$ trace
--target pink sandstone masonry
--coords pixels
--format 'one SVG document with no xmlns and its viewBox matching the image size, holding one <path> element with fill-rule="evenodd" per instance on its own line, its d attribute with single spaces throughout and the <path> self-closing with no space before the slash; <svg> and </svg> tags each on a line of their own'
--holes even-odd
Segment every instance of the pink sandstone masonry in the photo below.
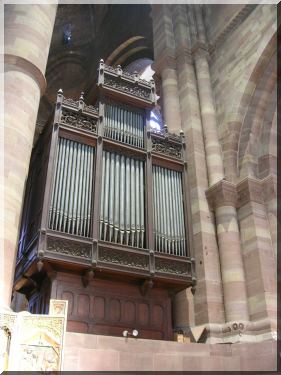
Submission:
<svg viewBox="0 0 281 375">
<path fill-rule="evenodd" d="M 93 371 L 276 371 L 277 367 L 276 348 L 276 341 L 268 341 L 261 343 L 224 344 L 218 345 L 194 343 L 185 344 L 174 342 L 112 337 L 67 332 L 64 351 L 64 371 L 85 371 L 90 369 Z"/>
</svg>

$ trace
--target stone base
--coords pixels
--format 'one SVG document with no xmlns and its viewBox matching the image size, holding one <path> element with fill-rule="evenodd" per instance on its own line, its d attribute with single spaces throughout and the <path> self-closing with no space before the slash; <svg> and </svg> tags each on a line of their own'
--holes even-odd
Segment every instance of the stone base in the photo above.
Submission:
<svg viewBox="0 0 281 375">
<path fill-rule="evenodd" d="M 170 341 L 149 340 L 141 339 L 118 337 L 96 335 L 66 332 L 66 337 L 64 351 L 64 371 L 172 371 L 272 371 L 276 371 L 277 367 L 277 343 L 273 340 L 258 343 L 214 344 L 192 343 L 181 343 Z"/>
<path fill-rule="evenodd" d="M 190 328 L 191 333 L 192 337 L 192 341 L 199 342 L 203 342 L 211 344 L 215 344 L 230 343 L 230 344 L 246 342 L 260 342 L 268 340 L 277 340 L 277 331 L 272 328 L 276 325 L 268 319 L 265 319 L 253 322 L 245 321 L 234 321 L 223 324 L 209 324 Z"/>
</svg>

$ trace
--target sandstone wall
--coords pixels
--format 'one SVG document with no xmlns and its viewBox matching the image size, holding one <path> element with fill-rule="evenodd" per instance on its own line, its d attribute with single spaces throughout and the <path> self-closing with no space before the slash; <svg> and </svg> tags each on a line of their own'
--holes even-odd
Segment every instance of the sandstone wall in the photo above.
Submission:
<svg viewBox="0 0 281 375">
<path fill-rule="evenodd" d="M 231 344 L 214 345 L 193 343 L 185 344 L 174 342 L 117 337 L 103 336 L 67 332 L 64 350 L 64 371 L 86 371 L 90 369 L 92 371 L 235 371 L 276 371 L 277 366 L 276 353 L 276 342 L 268 341 L 263 343 Z"/>
<path fill-rule="evenodd" d="M 241 125 L 242 123 L 253 92 L 262 73 L 276 47 L 274 40 L 277 25 L 276 20 L 277 14 L 275 5 L 258 5 L 240 25 L 230 32 L 222 44 L 217 47 L 212 56 L 210 63 L 211 76 L 217 114 L 217 118 L 219 137 L 223 145 L 225 170 L 227 175 L 230 164 L 229 158 L 233 158 L 231 151 L 235 143 L 237 149 L 237 145 L 239 141 Z"/>
</svg>

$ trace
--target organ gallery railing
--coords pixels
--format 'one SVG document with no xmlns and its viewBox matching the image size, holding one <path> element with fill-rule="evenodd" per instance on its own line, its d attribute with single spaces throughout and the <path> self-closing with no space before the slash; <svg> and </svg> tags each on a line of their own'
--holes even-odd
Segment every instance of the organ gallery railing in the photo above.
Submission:
<svg viewBox="0 0 281 375">
<path fill-rule="evenodd" d="M 82 92 L 80 99 L 76 101 L 64 97 L 61 89 L 58 93 L 54 121 L 46 129 L 37 146 L 45 151 L 41 161 L 36 151 L 31 162 L 35 165 L 45 163 L 44 195 L 41 204 L 33 235 L 28 236 L 33 239 L 27 242 L 24 233 L 21 237 L 16 279 L 20 277 L 23 268 L 35 261 L 39 264 L 49 259 L 63 261 L 67 264 L 76 264 L 83 269 L 87 268 L 111 269 L 120 272 L 130 272 L 135 274 L 176 280 L 187 285 L 194 285 L 195 281 L 194 263 L 190 241 L 188 214 L 187 173 L 185 158 L 185 143 L 183 135 L 169 134 L 166 128 L 155 131 L 150 126 L 150 112 L 156 101 L 154 81 L 146 82 L 133 75 L 123 72 L 121 68 L 107 67 L 102 60 L 99 67 L 98 90 L 99 94 L 96 106 L 85 105 Z M 27 207 L 22 226 L 25 229 L 32 215 L 34 196 L 25 202 Z M 30 184 L 39 183 L 34 180 Z"/>
</svg>

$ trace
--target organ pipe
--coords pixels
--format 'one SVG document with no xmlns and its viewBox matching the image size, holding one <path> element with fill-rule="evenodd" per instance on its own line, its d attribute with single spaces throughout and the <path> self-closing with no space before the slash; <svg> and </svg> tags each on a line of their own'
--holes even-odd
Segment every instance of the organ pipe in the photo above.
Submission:
<svg viewBox="0 0 281 375">
<path fill-rule="evenodd" d="M 87 237 L 91 236 L 91 226 L 92 214 L 91 206 L 93 190 L 92 185 L 94 148 L 90 146 L 86 145 L 63 138 L 59 138 L 58 151 L 56 158 L 56 163 L 49 215 L 49 228 L 54 230 Z"/>
<path fill-rule="evenodd" d="M 159 252 L 175 255 L 184 256 L 186 255 L 186 243 L 184 221 L 184 213 L 182 193 L 182 178 L 181 173 L 154 165 L 153 168 L 153 209 L 154 224 L 153 229 L 155 250 Z"/>
<path fill-rule="evenodd" d="M 105 137 L 125 143 L 131 145 L 141 148 L 145 147 L 144 146 L 144 118 L 143 114 L 128 109 L 119 105 L 115 105 L 111 103 L 106 103 L 105 106 L 104 134 Z"/>
<path fill-rule="evenodd" d="M 105 191 L 101 196 L 100 236 L 102 240 L 143 248 L 145 244 L 144 239 L 145 230 L 144 225 L 144 188 L 143 184 L 144 162 L 116 153 L 103 150 L 102 185 L 102 191 Z"/>
<path fill-rule="evenodd" d="M 123 155 L 117 152 L 104 151 L 102 157 L 101 182 L 100 231 L 100 239 L 107 241 L 142 248 L 146 247 L 145 240 L 144 162 L 140 160 Z M 71 234 L 88 237 L 91 235 L 93 186 L 93 168 L 94 148 L 87 145 L 59 137 L 58 147 L 49 215 L 49 228 Z M 182 191 L 182 176 L 180 172 L 153 165 L 152 191 L 153 203 L 153 224 L 154 246 L 156 251 L 163 253 L 181 256 L 186 256 L 186 246 L 184 214 Z M 120 107 L 106 104 L 104 126 L 106 136 L 110 137 L 122 142 L 128 143 L 136 147 L 143 147 L 143 119 L 141 115 Z"/>
</svg>

